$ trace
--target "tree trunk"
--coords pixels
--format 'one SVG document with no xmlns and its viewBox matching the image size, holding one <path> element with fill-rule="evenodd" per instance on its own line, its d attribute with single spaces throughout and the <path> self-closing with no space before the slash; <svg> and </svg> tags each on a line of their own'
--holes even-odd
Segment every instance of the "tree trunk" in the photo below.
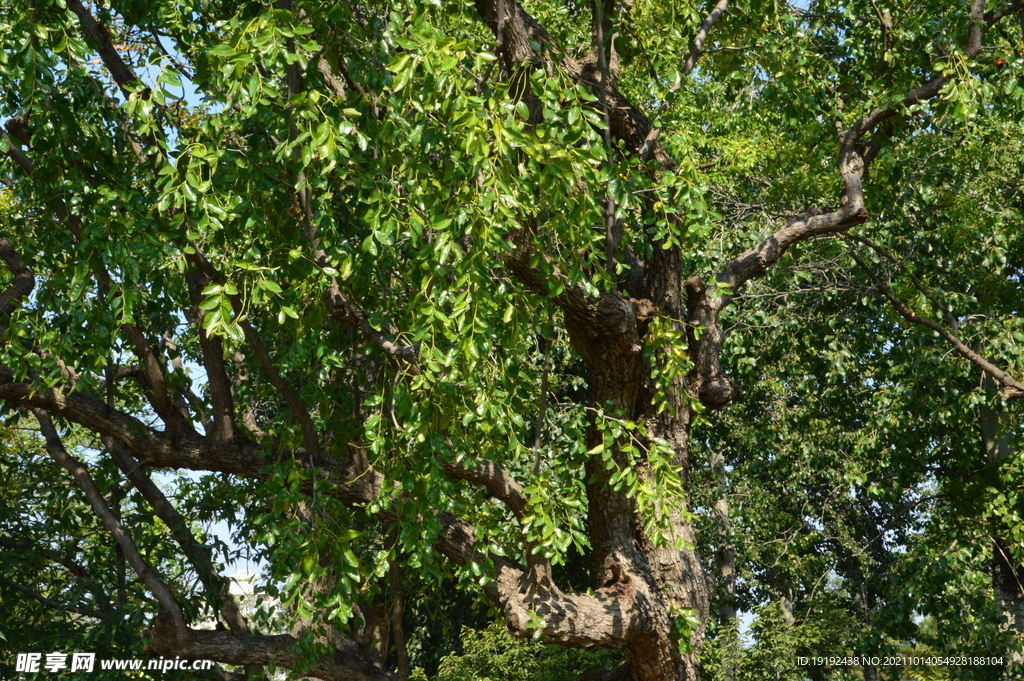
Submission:
<svg viewBox="0 0 1024 681">
<path fill-rule="evenodd" d="M 735 671 L 735 656 L 738 648 L 737 613 L 735 602 L 736 572 L 735 565 L 735 549 L 730 536 L 730 516 L 724 456 L 717 452 L 712 454 L 711 465 L 716 474 L 720 487 L 720 494 L 714 505 L 714 511 L 718 526 L 719 540 L 716 555 L 719 589 L 719 621 L 724 632 L 719 641 L 722 671 L 722 681 L 734 681 Z"/>
<path fill-rule="evenodd" d="M 624 487 L 616 490 L 608 482 L 609 472 L 601 457 L 593 456 L 586 465 L 588 508 L 588 522 L 598 587 L 634 594 L 632 617 L 645 619 L 644 634 L 631 638 L 624 647 L 629 681 L 698 681 L 698 657 L 703 636 L 703 626 L 690 634 L 690 641 L 679 641 L 679 632 L 686 616 L 694 617 L 703 624 L 707 619 L 710 597 L 709 585 L 694 547 L 695 537 L 692 525 L 676 511 L 670 518 L 672 535 L 684 541 L 686 548 L 655 545 L 645 531 L 640 509 Z M 647 420 L 649 436 L 667 440 L 673 448 L 673 462 L 679 471 L 688 469 L 688 445 L 691 411 L 680 381 L 672 395 L 675 405 L 657 415 L 645 386 L 649 372 L 638 344 L 647 320 L 646 301 L 635 301 L 610 292 L 599 297 L 585 318 L 572 313 L 565 315 L 571 340 L 591 371 L 589 403 L 597 409 Z M 636 468 L 638 475 L 651 475 L 649 462 L 634 460 L 617 446 L 612 455 L 617 469 Z M 589 447 L 605 444 L 596 425 L 590 428 Z"/>
<path fill-rule="evenodd" d="M 997 609 L 1004 619 L 1007 627 L 1015 631 L 1018 636 L 1024 635 L 1024 581 L 1024 570 L 1013 561 L 1009 548 L 1002 539 L 996 538 L 993 544 L 993 586 L 995 602 Z"/>
<path fill-rule="evenodd" d="M 1013 558 L 1011 548 L 1004 538 L 1007 530 L 999 524 L 993 530 L 994 537 L 992 562 L 993 592 L 996 609 L 1004 620 L 1005 626 L 1014 632 L 1019 642 L 1024 634 L 1024 570 Z M 979 422 L 984 453 L 993 466 L 997 468 L 1012 456 L 1013 450 L 1010 434 L 1009 415 L 1003 410 L 996 410 L 984 405 L 979 409 Z M 981 380 L 982 387 L 990 394 L 997 390 L 996 382 L 985 372 Z M 1012 658 L 1017 663 L 1024 662 L 1018 646 Z"/>
</svg>

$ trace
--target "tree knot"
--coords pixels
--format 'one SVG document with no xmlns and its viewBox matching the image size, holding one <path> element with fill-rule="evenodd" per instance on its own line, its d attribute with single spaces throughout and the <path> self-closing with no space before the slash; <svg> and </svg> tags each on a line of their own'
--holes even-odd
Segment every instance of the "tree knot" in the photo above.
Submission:
<svg viewBox="0 0 1024 681">
<path fill-rule="evenodd" d="M 642 337 L 646 334 L 650 324 L 659 312 L 659 308 L 654 305 L 651 301 L 646 299 L 630 299 L 634 306 L 634 310 L 638 335 Z"/>
</svg>

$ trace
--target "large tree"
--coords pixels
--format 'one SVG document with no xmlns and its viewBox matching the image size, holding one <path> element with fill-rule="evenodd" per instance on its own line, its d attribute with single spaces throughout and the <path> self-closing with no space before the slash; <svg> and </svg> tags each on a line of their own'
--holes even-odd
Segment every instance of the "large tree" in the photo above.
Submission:
<svg viewBox="0 0 1024 681">
<path fill-rule="evenodd" d="M 695 679 L 715 582 L 699 554 L 688 502 L 691 431 L 699 415 L 728 407 L 739 387 L 721 368 L 727 321 L 743 289 L 804 241 L 890 229 L 881 205 L 914 180 L 911 165 L 954 130 L 976 141 L 978 120 L 1020 121 L 1022 2 L 810 2 L 522 4 L 517 0 L 479 0 L 473 4 L 172 1 L 150 3 L 37 0 L 0 8 L 6 194 L 0 251 L 6 266 L 0 300 L 0 396 L 12 424 L 28 424 L 40 434 L 4 449 L 11 481 L 62 479 L 31 457 L 39 443 L 80 488 L 68 502 L 82 522 L 106 529 L 149 600 L 145 640 L 150 652 L 246 667 L 273 665 L 325 679 L 388 679 L 406 674 L 400 569 L 451 570 L 498 605 L 510 633 L 562 646 L 622 649 L 625 663 L 594 678 Z M 3 537 L 73 586 L 47 590 L 23 568 L 0 586 L 89 626 L 127 608 L 125 577 L 101 573 L 103 543 L 91 535 L 88 554 L 52 538 L 13 509 Z M 236 607 L 194 522 L 229 518 L 269 562 L 269 584 L 289 618 L 287 634 L 248 621 Z M 571 549 L 590 556 L 592 588 L 571 590 L 560 567 Z M 1013 377 L 960 341 L 956 350 L 988 372 L 1011 398 L 1021 392 Z M 909 320 L 921 319 L 859 254 L 874 286 Z M 151 474 L 168 469 L 209 475 L 183 479 L 171 498 Z M 218 631 L 194 628 L 209 610 L 224 624 Z M 879 336 L 874 352 L 885 353 L 896 339 Z"/>
</svg>

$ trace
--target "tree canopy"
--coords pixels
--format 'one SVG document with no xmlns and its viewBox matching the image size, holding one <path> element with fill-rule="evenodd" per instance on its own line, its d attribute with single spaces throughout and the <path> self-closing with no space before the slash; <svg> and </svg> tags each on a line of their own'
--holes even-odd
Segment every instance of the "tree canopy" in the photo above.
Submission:
<svg viewBox="0 0 1024 681">
<path fill-rule="evenodd" d="M 1024 244 L 1024 6 L 1022 1 L 621 2 L 213 0 L 36 0 L 0 5 L 0 179 L 0 474 L 0 634 L 13 651 L 94 650 L 111 659 L 147 655 L 216 661 L 209 678 L 289 674 L 338 681 L 509 676 L 623 681 L 898 678 L 910 668 L 922 678 L 991 678 L 1020 663 L 1024 625 L 1024 497 L 1018 402 L 1024 395 L 1024 332 L 1020 309 Z M 242 555 L 264 563 L 259 607 L 243 607 L 229 591 L 224 567 Z M 739 612 L 752 613 L 753 640 L 739 637 Z M 523 642 L 503 644 L 487 616 Z"/>
</svg>

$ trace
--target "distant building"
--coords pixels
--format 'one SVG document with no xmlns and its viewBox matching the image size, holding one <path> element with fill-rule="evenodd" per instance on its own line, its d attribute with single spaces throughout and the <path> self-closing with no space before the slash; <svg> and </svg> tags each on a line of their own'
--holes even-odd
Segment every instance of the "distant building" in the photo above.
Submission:
<svg viewBox="0 0 1024 681">
<path fill-rule="evenodd" d="M 229 583 L 229 592 L 234 598 L 241 613 L 251 624 L 258 611 L 263 611 L 263 616 L 258 618 L 265 623 L 268 615 L 277 605 L 278 601 L 259 593 L 256 582 L 259 575 L 247 569 L 240 569 L 227 576 Z M 197 629 L 216 629 L 217 618 L 211 618 L 196 624 Z M 279 632 L 266 632 L 270 633 L 281 633 Z"/>
</svg>

